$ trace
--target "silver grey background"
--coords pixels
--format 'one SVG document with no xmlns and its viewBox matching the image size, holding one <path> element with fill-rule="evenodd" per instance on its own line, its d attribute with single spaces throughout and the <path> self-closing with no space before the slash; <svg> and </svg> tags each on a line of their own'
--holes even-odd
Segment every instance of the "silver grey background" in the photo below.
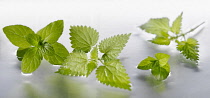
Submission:
<svg viewBox="0 0 210 98">
<path fill-rule="evenodd" d="M 11 44 L 1 29 L 0 36 L 0 98 L 82 98 L 206 98 L 210 96 L 210 77 L 209 49 L 210 45 L 209 40 L 210 24 L 210 2 L 207 0 L 78 0 L 32 0 L 0 0 L 0 28 L 10 25 L 19 24 L 25 25 L 33 29 L 35 32 L 47 25 L 49 23 L 59 19 L 63 19 L 65 25 L 63 34 L 59 40 L 60 43 L 64 44 L 69 51 L 72 51 L 69 39 L 69 31 L 70 25 L 86 25 L 95 28 L 100 34 L 100 40 L 113 35 L 127 33 L 132 33 L 129 41 L 119 57 L 121 60 L 131 78 L 132 86 L 132 91 L 128 91 L 106 86 L 101 84 L 96 80 L 94 72 L 87 78 L 83 77 L 75 77 L 63 76 L 53 73 L 60 67 L 58 66 L 49 64 L 47 61 L 43 61 L 39 68 L 31 75 L 22 75 L 20 69 L 20 63 L 16 58 L 15 54 L 18 47 Z M 200 58 L 198 68 L 186 62 L 175 48 L 175 44 L 171 44 L 169 47 L 153 45 L 145 40 L 152 39 L 152 35 L 147 34 L 137 27 L 152 18 L 168 17 L 172 21 L 183 11 L 183 31 L 186 31 L 204 21 L 206 21 L 204 25 L 187 37 L 195 37 L 199 42 Z M 170 63 L 171 67 L 171 73 L 168 79 L 161 83 L 153 80 L 150 76 L 150 72 L 135 69 L 139 62 L 148 56 L 152 56 L 159 52 L 167 53 L 171 55 Z"/>
</svg>

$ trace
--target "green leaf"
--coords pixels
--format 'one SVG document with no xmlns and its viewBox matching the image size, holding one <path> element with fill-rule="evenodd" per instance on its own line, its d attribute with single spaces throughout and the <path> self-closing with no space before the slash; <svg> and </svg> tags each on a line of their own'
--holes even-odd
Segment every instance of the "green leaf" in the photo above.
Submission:
<svg viewBox="0 0 210 98">
<path fill-rule="evenodd" d="M 185 59 L 190 59 L 191 61 L 195 61 L 197 63 L 199 59 L 199 56 L 198 51 L 199 53 L 198 47 L 199 49 L 198 45 L 199 45 L 197 40 L 192 38 L 188 38 L 187 41 L 184 41 L 178 42 L 177 48 L 181 53 L 182 54 L 187 58 Z"/>
<path fill-rule="evenodd" d="M 149 57 L 141 61 L 137 67 L 138 69 L 147 70 L 151 69 L 151 72 L 154 77 L 158 80 L 163 80 L 167 78 L 170 72 L 170 67 L 168 63 L 168 61 L 170 57 L 170 55 L 162 53 L 156 53 L 155 56 L 157 58 Z"/>
<path fill-rule="evenodd" d="M 27 42 L 34 46 L 38 46 L 40 41 L 41 41 L 41 37 L 39 35 L 35 34 L 28 34 L 26 37 Z"/>
<path fill-rule="evenodd" d="M 182 20 L 182 14 L 184 13 L 181 13 L 174 21 L 171 28 L 171 32 L 176 33 L 174 34 L 179 34 L 180 33 L 182 22 L 181 24 Z"/>
<path fill-rule="evenodd" d="M 126 71 L 123 66 L 119 60 L 114 60 L 106 62 L 105 61 L 105 66 L 101 66 L 97 68 L 96 72 L 96 76 L 101 83 L 115 87 L 118 87 L 119 88 L 131 90 L 131 88 L 129 87 L 131 87 L 128 75 L 126 72 Z"/>
<path fill-rule="evenodd" d="M 98 32 L 94 29 L 90 27 L 84 26 L 71 26 L 70 32 L 72 33 L 70 33 L 71 37 L 70 38 L 72 46 L 71 47 L 76 49 L 81 50 L 87 53 L 88 52 L 90 51 L 92 46 L 93 46 L 97 43 L 99 36 Z"/>
<path fill-rule="evenodd" d="M 64 61 L 67 57 L 69 54 L 68 50 L 61 44 L 57 42 L 53 44 L 52 45 L 54 52 L 54 54 L 52 55 L 44 55 L 44 58 L 49 62 L 52 64 L 57 65 L 62 65 Z"/>
<path fill-rule="evenodd" d="M 87 56 L 87 54 L 83 52 L 72 52 L 74 53 L 70 53 L 66 60 L 64 62 L 60 69 L 55 73 L 57 73 L 64 74 L 62 75 L 78 76 L 88 76 L 93 70 L 95 68 L 93 62 L 91 62 L 89 63 Z"/>
<path fill-rule="evenodd" d="M 39 50 L 40 50 L 43 56 L 46 55 L 50 56 L 54 55 L 55 52 L 52 45 L 46 42 L 44 44 L 39 46 Z"/>
<path fill-rule="evenodd" d="M 38 50 L 38 48 L 34 47 L 33 47 L 29 49 L 28 50 L 25 54 L 22 60 L 21 69 L 22 72 L 25 73 L 31 73 L 35 71 L 40 65 L 42 59 L 41 55 Z"/>
<path fill-rule="evenodd" d="M 22 60 L 25 54 L 28 50 L 30 48 L 18 48 L 16 55 L 19 61 L 23 61 Z"/>
<path fill-rule="evenodd" d="M 90 61 L 87 66 L 87 72 L 86 77 L 90 75 L 91 74 L 93 70 L 97 68 L 97 61 Z"/>
<path fill-rule="evenodd" d="M 102 59 L 107 60 L 114 59 L 119 55 L 125 46 L 125 45 L 128 41 L 129 37 L 130 37 L 131 33 L 129 34 L 124 34 L 118 35 L 102 40 L 99 45 L 99 49 L 101 53 L 105 53 L 104 54 L 102 57 Z"/>
<path fill-rule="evenodd" d="M 145 59 L 140 62 L 137 67 L 138 69 L 147 70 L 152 69 L 156 60 L 156 59 L 152 57 L 149 57 Z"/>
<path fill-rule="evenodd" d="M 170 55 L 162 53 L 156 53 L 155 56 L 159 61 L 160 66 L 163 66 L 167 64 L 170 57 Z"/>
<path fill-rule="evenodd" d="M 169 45 L 170 43 L 170 39 L 167 38 L 169 37 L 160 37 L 156 36 L 153 40 L 148 40 L 151 42 L 155 44 L 164 45 Z"/>
<path fill-rule="evenodd" d="M 146 31 L 147 32 L 152 34 L 156 34 L 157 36 L 164 37 L 168 37 L 169 36 L 168 33 L 169 29 L 170 31 L 169 20 L 168 18 L 158 18 L 156 19 L 151 19 L 146 23 L 140 26 L 141 29 Z"/>
<path fill-rule="evenodd" d="M 34 31 L 33 31 L 28 27 L 21 25 L 9 25 L 11 26 L 7 26 L 3 28 L 3 30 L 5 34 L 12 44 L 19 47 L 23 48 L 27 48 L 31 46 L 26 40 L 26 36 L 29 34 L 34 34 Z"/>
<path fill-rule="evenodd" d="M 91 54 L 91 59 L 95 60 L 96 62 L 98 59 L 98 50 L 97 46 L 93 48 L 90 54 Z"/>
<path fill-rule="evenodd" d="M 49 24 L 48 25 L 37 32 L 38 35 L 41 36 L 41 37 L 43 41 L 43 42 L 47 42 L 52 44 L 53 43 L 57 41 L 61 35 L 62 34 L 64 25 L 63 20 L 59 20 L 55 21 Z"/>
<path fill-rule="evenodd" d="M 170 72 L 170 67 L 168 63 L 167 64 L 161 67 L 156 67 L 151 70 L 152 75 L 158 80 L 165 80 L 168 76 Z"/>
</svg>

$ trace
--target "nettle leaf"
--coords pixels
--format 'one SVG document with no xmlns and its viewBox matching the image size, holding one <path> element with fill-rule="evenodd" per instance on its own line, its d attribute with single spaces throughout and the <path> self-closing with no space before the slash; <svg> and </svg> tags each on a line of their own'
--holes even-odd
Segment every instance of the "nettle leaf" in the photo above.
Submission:
<svg viewBox="0 0 210 98">
<path fill-rule="evenodd" d="M 174 34 L 179 34 L 181 29 L 182 23 L 182 14 L 184 13 L 181 13 L 174 21 L 171 28 L 171 32 L 176 33 Z"/>
<path fill-rule="evenodd" d="M 51 55 L 44 55 L 44 57 L 46 60 L 52 64 L 57 65 L 62 65 L 64 61 L 67 57 L 69 54 L 68 50 L 60 43 L 56 42 L 57 43 L 52 44 L 52 49 L 53 47 L 54 53 Z"/>
<path fill-rule="evenodd" d="M 88 52 L 90 51 L 92 46 L 93 46 L 97 43 L 99 36 L 98 32 L 94 29 L 90 27 L 84 26 L 71 26 L 70 32 L 72 33 L 70 33 L 71 37 L 70 38 L 72 46 L 71 47 L 76 49 L 81 50 L 87 53 Z"/>
<path fill-rule="evenodd" d="M 99 45 L 99 49 L 101 53 L 104 53 L 102 57 L 103 60 L 107 60 L 114 59 L 119 55 L 125 46 L 125 45 L 127 42 L 131 34 L 131 33 L 129 34 L 124 34 L 118 35 L 102 40 Z"/>
<path fill-rule="evenodd" d="M 33 48 L 28 49 L 25 54 L 22 60 L 21 67 L 21 71 L 24 73 L 31 73 L 35 71 L 40 65 L 42 59 L 41 55 L 38 50 L 39 49 L 35 47 L 31 47 Z"/>
<path fill-rule="evenodd" d="M 90 56 L 92 57 L 90 58 L 96 61 L 98 60 L 98 47 L 97 46 L 93 48 L 90 54 L 92 54 Z"/>
<path fill-rule="evenodd" d="M 23 61 L 22 60 L 25 54 L 29 48 L 18 48 L 16 55 L 19 61 Z"/>
<path fill-rule="evenodd" d="M 187 41 L 184 41 L 178 42 L 177 48 L 181 53 L 182 54 L 183 54 L 186 58 L 196 62 L 197 63 L 199 59 L 199 56 L 198 51 L 199 53 L 198 47 L 199 49 L 198 45 L 199 45 L 197 40 L 193 38 L 188 38 Z"/>
<path fill-rule="evenodd" d="M 162 53 L 156 53 L 155 56 L 157 58 L 149 57 L 143 60 L 139 63 L 137 67 L 138 69 L 147 70 L 151 69 L 151 72 L 156 79 L 159 80 L 163 80 L 167 78 L 170 72 L 170 67 L 168 63 L 168 61 L 170 57 L 170 55 Z"/>
<path fill-rule="evenodd" d="M 56 21 L 55 21 L 49 24 L 48 25 L 37 32 L 38 35 L 41 36 L 41 37 L 43 41 L 43 42 L 47 42 L 53 44 L 51 43 L 57 42 L 57 41 L 61 35 L 62 34 L 64 25 L 63 20 L 58 20 Z"/>
<path fill-rule="evenodd" d="M 40 41 L 41 41 L 41 37 L 39 35 L 35 34 L 28 34 L 26 37 L 27 42 L 34 46 L 38 46 Z"/>
<path fill-rule="evenodd" d="M 93 62 L 91 62 L 89 63 L 87 55 L 85 52 L 72 52 L 74 53 L 70 53 L 66 60 L 64 62 L 60 69 L 55 73 L 59 73 L 64 75 L 77 76 L 88 76 L 95 68 Z"/>
<path fill-rule="evenodd" d="M 168 37 L 169 36 L 168 33 L 169 29 L 170 31 L 169 20 L 168 18 L 158 18 L 156 19 L 151 19 L 146 23 L 140 26 L 141 29 L 146 31 L 147 32 L 152 34 L 156 34 L 157 36 L 164 37 Z"/>
<path fill-rule="evenodd" d="M 27 48 L 31 46 L 28 42 L 27 43 L 26 36 L 29 34 L 34 34 L 34 31 L 33 31 L 28 27 L 21 25 L 9 25 L 11 26 L 7 26 L 3 28 L 3 30 L 5 34 L 12 44 L 19 47 L 23 48 Z"/>
<path fill-rule="evenodd" d="M 160 37 L 156 36 L 154 39 L 150 40 L 149 41 L 155 44 L 164 45 L 169 45 L 170 43 L 170 39 L 167 37 Z"/>
<path fill-rule="evenodd" d="M 131 90 L 131 88 L 129 87 L 131 87 L 128 75 L 126 72 L 126 71 L 123 66 L 119 60 L 111 60 L 113 61 L 109 61 L 104 63 L 105 65 L 106 66 L 101 66 L 97 68 L 96 73 L 98 80 L 99 81 L 104 84 L 109 85 L 111 86 L 120 88 L 125 89 Z"/>
</svg>

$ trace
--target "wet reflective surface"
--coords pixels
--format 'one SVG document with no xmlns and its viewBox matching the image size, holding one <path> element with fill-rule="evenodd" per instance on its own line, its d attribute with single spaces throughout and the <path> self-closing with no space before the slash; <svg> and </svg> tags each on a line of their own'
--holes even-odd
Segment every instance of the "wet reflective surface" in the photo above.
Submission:
<svg viewBox="0 0 210 98">
<path fill-rule="evenodd" d="M 145 0 L 132 1 L 122 0 L 104 1 L 100 2 L 95 0 L 85 1 L 81 2 L 72 0 L 71 1 L 63 0 L 58 1 L 52 0 L 49 2 L 46 0 L 40 1 L 42 0 L 31 1 L 21 0 L 18 2 L 14 0 L 9 1 L 1 0 L 0 3 L 0 29 L 7 25 L 20 24 L 28 26 L 35 31 L 37 31 L 51 22 L 60 19 L 64 19 L 65 26 L 63 34 L 59 40 L 60 43 L 64 44 L 69 51 L 72 51 L 69 39 L 69 32 L 68 30 L 70 25 L 87 25 L 97 29 L 100 33 L 100 39 L 123 33 L 132 33 L 129 41 L 119 57 L 124 65 L 132 83 L 132 91 L 128 91 L 103 85 L 96 81 L 95 74 L 95 70 L 88 78 L 82 77 L 74 77 L 64 76 L 54 73 L 59 67 L 48 63 L 47 61 L 43 61 L 39 68 L 31 75 L 22 75 L 20 69 L 20 64 L 15 55 L 17 49 L 18 48 L 11 44 L 1 30 L 0 37 L 0 98 L 208 98 L 210 95 L 210 61 L 209 63 L 210 31 L 210 10 L 208 0 Z M 175 44 L 171 44 L 170 46 L 158 46 L 145 41 L 152 38 L 152 36 L 145 33 L 136 26 L 138 26 L 146 22 L 149 18 L 168 17 L 172 22 L 182 11 L 184 12 L 183 17 L 183 31 L 187 31 L 192 27 L 204 21 L 207 22 L 203 25 L 204 29 L 200 28 L 195 32 L 188 36 L 194 36 L 199 42 L 200 57 L 199 66 L 195 66 L 184 59 L 175 48 Z M 154 80 L 150 75 L 151 72 L 135 69 L 139 62 L 148 56 L 152 56 L 157 52 L 169 53 L 171 57 L 169 62 L 171 66 L 171 73 L 168 79 L 162 82 Z M 194 34 L 199 31 L 201 33 Z"/>
</svg>

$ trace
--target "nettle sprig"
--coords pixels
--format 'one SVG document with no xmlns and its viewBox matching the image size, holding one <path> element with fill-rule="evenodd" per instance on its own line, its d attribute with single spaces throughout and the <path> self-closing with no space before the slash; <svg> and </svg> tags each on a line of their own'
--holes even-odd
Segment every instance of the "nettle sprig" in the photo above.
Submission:
<svg viewBox="0 0 210 98">
<path fill-rule="evenodd" d="M 19 25 L 12 25 L 4 27 L 3 30 L 5 34 L 12 44 L 18 47 L 17 54 L 18 60 L 22 61 L 21 66 L 21 71 L 24 73 L 31 73 L 35 71 L 40 65 L 41 64 L 41 60 L 44 58 L 49 62 L 54 65 L 61 65 L 69 54 L 68 50 L 60 43 L 57 42 L 63 31 L 63 24 L 64 26 L 63 20 L 59 20 L 49 24 L 45 27 L 40 30 L 36 33 L 28 27 L 27 26 Z"/>
<path fill-rule="evenodd" d="M 59 73 L 64 75 L 77 76 L 84 76 L 88 77 L 92 72 L 92 71 L 96 69 L 96 77 L 101 83 L 115 87 L 121 88 L 124 89 L 131 90 L 130 86 L 131 87 L 128 75 L 124 67 L 120 61 L 121 60 L 117 59 L 118 56 L 127 42 L 131 34 L 124 34 L 118 35 L 111 37 L 105 39 L 100 42 L 99 45 L 96 45 L 98 41 L 99 37 L 99 33 L 94 29 L 90 27 L 84 26 L 71 26 L 70 33 L 70 38 L 72 46 L 71 47 L 75 49 L 70 53 L 60 68 L 56 73 Z M 100 57 L 98 52 L 101 52 L 102 56 L 101 55 Z M 98 67 L 99 62 L 103 65 L 99 66 Z"/>
<path fill-rule="evenodd" d="M 182 14 L 184 13 L 181 13 L 173 22 L 171 26 L 169 24 L 169 19 L 165 17 L 161 18 L 150 19 L 148 22 L 140 26 L 141 29 L 147 31 L 145 32 L 150 33 L 156 35 L 156 37 L 149 41 L 155 44 L 162 45 L 168 45 L 173 41 L 177 44 L 176 48 L 185 58 L 190 60 L 196 64 L 197 64 L 199 59 L 199 56 L 198 51 L 199 53 L 198 47 L 199 49 L 198 45 L 199 45 L 197 40 L 193 38 L 186 38 L 186 35 L 192 32 L 204 23 L 204 22 L 188 31 L 185 33 L 183 33 L 181 29 L 182 23 Z M 152 69 L 152 74 L 157 77 L 156 73 L 155 72 L 151 66 L 154 65 L 156 66 L 158 65 L 162 67 L 165 67 L 161 64 L 160 63 L 163 61 L 159 61 L 158 60 L 159 64 L 154 61 L 154 58 L 148 57 L 139 64 L 137 68 L 144 70 L 148 69 Z M 164 71 L 158 70 L 160 71 L 157 79 L 159 80 L 163 80 L 167 78 L 169 71 L 170 73 L 169 65 L 165 62 L 169 60 L 166 58 L 169 58 L 168 55 L 164 54 L 164 56 L 162 53 L 162 57 L 166 57 L 165 58 L 166 61 L 164 61 L 167 66 L 167 67 Z M 160 57 L 156 56 L 161 54 L 157 54 L 155 55 L 157 59 Z M 149 66 L 151 67 L 146 68 L 141 66 Z M 161 75 L 161 73 L 163 74 L 165 75 Z"/>
<path fill-rule="evenodd" d="M 177 47 L 176 47 L 181 53 L 182 54 L 187 58 L 185 59 L 189 59 L 192 61 L 196 63 L 198 63 L 199 57 L 198 51 L 199 53 L 198 47 L 199 49 L 198 45 L 199 45 L 197 40 L 193 38 L 186 38 L 185 36 L 190 33 L 194 31 L 197 28 L 204 23 L 204 22 L 192 29 L 185 33 L 183 33 L 181 29 L 182 21 L 182 12 L 173 22 L 172 26 L 170 28 L 169 23 L 169 19 L 167 18 L 163 18 L 151 19 L 146 23 L 140 26 L 141 29 L 146 31 L 148 33 L 154 34 L 157 36 L 151 40 L 149 41 L 155 44 L 164 45 L 168 45 L 172 42 L 170 41 L 174 41 L 177 43 Z"/>
</svg>

